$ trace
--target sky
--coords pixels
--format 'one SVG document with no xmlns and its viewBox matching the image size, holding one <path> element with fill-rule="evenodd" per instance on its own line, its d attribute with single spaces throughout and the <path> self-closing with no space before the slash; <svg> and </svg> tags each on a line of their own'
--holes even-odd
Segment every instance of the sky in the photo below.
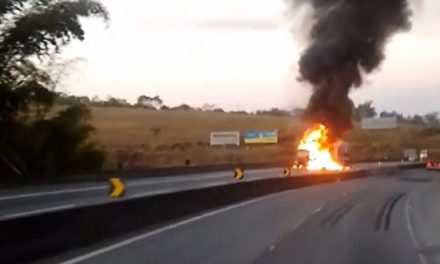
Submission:
<svg viewBox="0 0 440 264">
<path fill-rule="evenodd" d="M 305 106 L 310 95 L 310 87 L 298 80 L 298 60 L 305 45 L 304 36 L 292 32 L 292 26 L 298 29 L 298 24 L 287 19 L 285 0 L 100 0 L 110 11 L 111 20 L 107 25 L 96 19 L 83 20 L 86 38 L 83 42 L 75 41 L 62 53 L 65 59 L 79 57 L 84 59 L 71 70 L 69 75 L 62 83 L 60 89 L 70 94 L 93 96 L 97 95 L 103 99 L 109 96 L 125 98 L 134 103 L 139 95 L 160 95 L 165 104 L 172 106 L 186 103 L 197 107 L 205 103 L 214 104 L 228 110 L 244 110 L 251 111 L 276 107 L 286 109 Z M 351 96 L 357 104 L 371 99 L 378 110 L 396 110 L 406 114 L 425 113 L 439 110 L 440 90 L 440 20 L 440 0 L 414 0 L 413 28 L 410 32 L 400 33 L 392 38 L 386 48 L 386 59 L 378 71 L 368 76 L 364 86 L 351 92 Z"/>
</svg>

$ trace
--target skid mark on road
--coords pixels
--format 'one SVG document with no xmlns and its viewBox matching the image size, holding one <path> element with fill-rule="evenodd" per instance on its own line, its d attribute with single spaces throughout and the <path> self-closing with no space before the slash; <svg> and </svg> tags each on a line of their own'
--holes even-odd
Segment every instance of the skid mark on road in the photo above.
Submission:
<svg viewBox="0 0 440 264">
<path fill-rule="evenodd" d="M 352 210 L 358 201 L 358 199 L 352 199 L 342 205 L 325 217 L 321 222 L 322 225 L 329 225 L 333 226 L 337 224 L 348 212 Z"/>
<path fill-rule="evenodd" d="M 374 228 L 377 232 L 378 231 L 382 229 L 385 231 L 389 231 L 391 224 L 391 219 L 393 210 L 395 206 L 400 199 L 405 196 L 405 193 L 397 193 L 387 198 L 385 202 L 382 206 L 376 218 Z"/>
</svg>

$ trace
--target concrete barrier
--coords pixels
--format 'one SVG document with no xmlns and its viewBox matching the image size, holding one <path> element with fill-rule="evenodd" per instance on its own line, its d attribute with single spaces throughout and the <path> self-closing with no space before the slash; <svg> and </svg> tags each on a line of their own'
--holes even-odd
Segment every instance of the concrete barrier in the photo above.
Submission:
<svg viewBox="0 0 440 264">
<path fill-rule="evenodd" d="M 341 173 L 329 173 L 297 177 L 275 178 L 258 180 L 205 188 L 123 200 L 110 203 L 74 208 L 14 219 L 0 221 L 0 263 L 21 263 L 54 255 L 71 249 L 90 245 L 96 242 L 150 226 L 193 214 L 206 210 L 228 205 L 240 201 L 276 192 L 342 180 L 347 180 L 381 174 L 391 173 L 399 169 L 416 167 L 416 165 L 379 168 L 372 171 L 366 170 Z"/>
</svg>

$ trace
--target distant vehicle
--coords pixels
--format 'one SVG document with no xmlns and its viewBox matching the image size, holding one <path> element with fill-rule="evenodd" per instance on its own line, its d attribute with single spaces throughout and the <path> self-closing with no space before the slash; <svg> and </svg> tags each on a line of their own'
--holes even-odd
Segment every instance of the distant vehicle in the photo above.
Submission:
<svg viewBox="0 0 440 264">
<path fill-rule="evenodd" d="M 427 152 L 426 165 L 426 169 L 429 170 L 440 170 L 440 149 L 428 149 Z"/>
<path fill-rule="evenodd" d="M 297 169 L 303 169 L 307 168 L 308 163 L 309 159 L 309 153 L 307 150 L 299 149 L 298 148 L 296 155 L 292 168 Z"/>
<path fill-rule="evenodd" d="M 407 161 L 413 162 L 417 160 L 418 159 L 417 150 L 415 149 L 405 149 L 404 152 L 404 159 Z"/>
<path fill-rule="evenodd" d="M 428 154 L 428 150 L 426 149 L 424 149 L 420 151 L 419 160 L 422 162 L 426 162 Z"/>
</svg>

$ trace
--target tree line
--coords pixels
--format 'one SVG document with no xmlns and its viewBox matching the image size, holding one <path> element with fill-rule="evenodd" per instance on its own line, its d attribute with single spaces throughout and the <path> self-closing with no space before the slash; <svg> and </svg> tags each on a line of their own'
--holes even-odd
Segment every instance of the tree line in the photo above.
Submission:
<svg viewBox="0 0 440 264">
<path fill-rule="evenodd" d="M 423 115 L 418 114 L 405 116 L 397 111 L 384 111 L 378 112 L 374 106 L 374 102 L 370 100 L 353 107 L 353 112 L 352 110 L 354 120 L 359 121 L 363 118 L 379 117 L 383 118 L 388 117 L 395 117 L 399 123 L 405 123 L 417 125 L 440 125 L 439 112 L 433 112 L 427 113 Z"/>
<path fill-rule="evenodd" d="M 295 108 L 291 110 L 287 110 L 274 107 L 266 110 L 259 110 L 252 112 L 242 110 L 238 111 L 226 111 L 214 104 L 205 103 L 200 107 L 193 107 L 187 104 L 182 104 L 178 106 L 172 107 L 165 105 L 161 97 L 157 95 L 154 96 L 140 95 L 137 99 L 136 103 L 132 104 L 125 99 L 122 98 L 108 97 L 105 101 L 96 96 L 90 98 L 86 96 L 77 96 L 60 93 L 59 92 L 57 100 L 59 104 L 74 105 L 80 104 L 89 106 L 112 107 L 132 107 L 153 110 L 191 110 L 209 112 L 214 112 L 264 115 L 282 117 L 287 117 L 291 116 L 296 117 L 301 117 L 305 110 L 302 108 Z M 396 111 L 384 111 L 378 112 L 374 106 L 372 99 L 356 105 L 353 102 L 352 113 L 352 119 L 359 122 L 362 118 L 377 117 L 396 117 L 397 121 L 401 123 L 407 123 L 417 125 L 440 125 L 439 112 L 432 112 L 421 115 L 418 114 L 406 116 Z"/>
<path fill-rule="evenodd" d="M 291 111 L 281 109 L 276 107 L 266 110 L 258 110 L 254 112 L 239 110 L 227 111 L 215 104 L 206 103 L 199 107 L 196 107 L 183 103 L 177 106 L 166 106 L 160 96 L 156 95 L 155 96 L 141 95 L 138 97 L 135 103 L 129 103 L 126 99 L 109 96 L 105 99 L 100 99 L 97 95 L 90 98 L 86 96 L 80 96 L 70 95 L 63 93 L 57 93 L 57 103 L 61 105 L 78 105 L 102 107 L 124 107 L 141 108 L 151 110 L 168 110 L 201 111 L 208 112 L 229 113 L 242 114 L 249 115 L 247 114 L 265 115 L 276 116 L 280 117 L 295 116 L 303 112 L 302 108 L 296 108 Z"/>
</svg>

